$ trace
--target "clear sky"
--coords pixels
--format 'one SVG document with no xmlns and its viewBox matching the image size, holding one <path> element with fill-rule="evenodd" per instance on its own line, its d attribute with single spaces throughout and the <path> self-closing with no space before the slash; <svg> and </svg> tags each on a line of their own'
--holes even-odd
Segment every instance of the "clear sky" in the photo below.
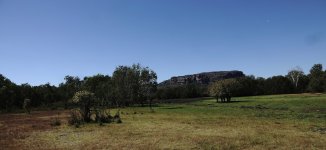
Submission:
<svg viewBox="0 0 326 150">
<path fill-rule="evenodd" d="M 321 0 L 83 0 L 0 0 L 0 73 L 18 84 L 29 82 L 32 86 L 49 82 L 55 85 L 63 81 L 65 75 L 71 75 L 81 77 L 98 74 L 98 73 L 111 75 L 117 65 L 130 65 L 134 63 L 140 63 L 153 69 L 158 75 L 158 81 L 168 79 L 172 76 L 190 74 L 209 71 L 234 70 L 240 70 L 247 74 L 264 77 L 269 77 L 275 75 L 285 75 L 290 68 L 300 66 L 306 73 L 316 63 L 322 63 L 326 69 L 326 0 Z"/>
</svg>

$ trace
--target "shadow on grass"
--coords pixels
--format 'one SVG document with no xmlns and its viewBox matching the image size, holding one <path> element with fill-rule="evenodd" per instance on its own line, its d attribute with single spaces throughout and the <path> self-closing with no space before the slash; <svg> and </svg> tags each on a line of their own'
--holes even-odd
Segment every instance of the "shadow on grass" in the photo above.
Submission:
<svg viewBox="0 0 326 150">
<path fill-rule="evenodd" d="M 183 107 L 162 107 L 164 108 L 160 108 L 163 109 L 183 109 Z"/>
<path fill-rule="evenodd" d="M 234 103 L 238 103 L 249 102 L 253 102 L 249 100 L 232 100 L 229 102 L 222 102 L 220 101 L 216 103 L 223 104 Z"/>
</svg>

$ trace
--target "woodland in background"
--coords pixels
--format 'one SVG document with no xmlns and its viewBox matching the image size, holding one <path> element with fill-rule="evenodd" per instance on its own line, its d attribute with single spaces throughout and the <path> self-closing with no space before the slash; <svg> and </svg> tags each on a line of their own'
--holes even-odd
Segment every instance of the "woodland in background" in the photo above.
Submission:
<svg viewBox="0 0 326 150">
<path fill-rule="evenodd" d="M 53 86 L 48 83 L 40 86 L 33 86 L 26 84 L 17 85 L 1 74 L 0 75 L 0 112 L 9 112 L 18 109 L 22 109 L 24 99 L 31 99 L 31 107 L 42 107 L 55 109 L 59 107 L 69 108 L 72 98 L 76 92 L 84 90 L 94 93 L 96 97 L 104 102 L 111 107 L 116 107 L 136 105 L 144 105 L 151 102 L 155 99 L 164 101 L 164 99 L 189 98 L 212 96 L 211 89 L 223 82 L 230 82 L 232 87 L 232 96 L 247 96 L 260 95 L 283 94 L 310 92 L 326 92 L 326 70 L 323 70 L 322 64 L 316 64 L 311 68 L 309 73 L 305 74 L 300 68 L 291 69 L 286 76 L 274 76 L 266 79 L 261 77 L 247 76 L 239 78 L 226 79 L 225 81 L 218 81 L 210 85 L 189 84 L 175 87 L 167 87 L 157 88 L 157 76 L 155 72 L 147 67 L 143 67 L 138 64 L 130 66 L 120 66 L 115 69 L 112 76 L 99 74 L 82 79 L 74 76 L 66 76 L 63 83 L 58 86 Z"/>
<path fill-rule="evenodd" d="M 135 64 L 131 66 L 120 66 L 115 69 L 112 76 L 99 74 L 81 79 L 79 77 L 71 76 L 67 76 L 63 79 L 66 81 L 62 83 L 57 87 L 49 84 L 50 83 L 38 86 L 32 86 L 28 84 L 17 85 L 2 75 L 0 73 L 0 112 L 9 112 L 18 109 L 22 109 L 23 103 L 25 99 L 31 99 L 31 107 L 42 107 L 54 109 L 60 107 L 69 108 L 73 105 L 72 100 L 73 96 L 79 91 L 88 91 L 94 94 L 95 97 L 103 102 L 109 107 L 115 107 L 128 106 L 136 104 L 143 105 L 149 101 L 150 102 L 154 99 L 157 85 L 157 76 L 155 72 L 147 67 L 143 67 L 138 64 Z"/>
</svg>

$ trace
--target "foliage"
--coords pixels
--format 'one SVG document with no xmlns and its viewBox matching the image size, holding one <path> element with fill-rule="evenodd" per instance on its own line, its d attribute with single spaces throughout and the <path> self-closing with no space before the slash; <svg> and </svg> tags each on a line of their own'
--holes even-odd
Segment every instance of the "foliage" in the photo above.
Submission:
<svg viewBox="0 0 326 150">
<path fill-rule="evenodd" d="M 128 106 L 137 103 L 142 105 L 148 100 L 150 100 L 154 97 L 157 85 L 157 76 L 155 72 L 147 67 L 143 67 L 138 64 L 135 64 L 131 66 L 121 66 L 117 67 L 113 74 L 112 78 L 113 82 L 113 92 L 115 103 L 119 106 Z"/>
<path fill-rule="evenodd" d="M 89 122 L 91 121 L 91 108 L 94 107 L 95 101 L 96 97 L 95 99 L 94 93 L 92 93 L 88 91 L 78 91 L 74 96 L 72 99 L 72 102 L 78 105 L 80 111 L 84 121 Z"/>
<path fill-rule="evenodd" d="M 105 105 L 112 105 L 110 102 L 111 99 L 112 101 L 113 94 L 112 92 L 113 90 L 111 77 L 107 75 L 103 75 L 99 74 L 94 76 L 89 77 L 85 77 L 83 81 L 83 87 L 84 89 L 93 93 L 95 94 L 93 95 L 99 99 L 103 100 L 102 102 L 104 103 L 105 101 Z"/>
<path fill-rule="evenodd" d="M 112 77 L 108 75 L 103 75 L 99 74 L 81 79 L 75 76 L 64 76 L 64 82 L 57 86 L 51 85 L 48 83 L 37 86 L 32 86 L 26 83 L 18 86 L 0 73 L 0 112 L 8 112 L 23 108 L 25 99 L 31 99 L 30 107 L 38 107 L 49 108 L 56 104 L 55 107 L 63 107 L 68 108 L 73 97 L 76 92 L 84 90 L 88 91 L 94 94 L 103 106 L 112 107 L 128 106 L 137 104 L 142 105 L 149 103 L 150 107 L 153 99 L 166 99 L 187 98 L 204 97 L 209 95 L 210 89 L 208 85 L 202 84 L 189 83 L 178 86 L 170 86 L 160 87 L 157 83 L 157 76 L 155 72 L 147 67 L 143 67 L 137 63 L 131 66 L 118 66 L 113 73 Z M 322 64 L 315 64 L 310 70 L 309 74 L 304 74 L 300 68 L 291 69 L 286 76 L 274 76 L 269 78 L 265 78 L 250 76 L 241 77 L 235 79 L 238 86 L 232 92 L 232 96 L 244 96 L 270 94 L 303 93 L 302 92 L 326 92 L 326 72 L 323 68 Z"/>
<path fill-rule="evenodd" d="M 240 85 L 240 83 L 236 80 L 238 79 L 224 79 L 226 80 L 222 80 L 215 82 L 211 85 L 210 84 L 210 88 L 209 88 L 211 96 L 215 97 L 217 100 L 217 102 L 219 98 L 221 98 L 221 102 L 224 102 L 226 99 L 228 103 L 231 99 L 231 95 L 234 93 L 237 93 L 239 89 Z"/>
<path fill-rule="evenodd" d="M 31 108 L 30 104 L 31 106 L 31 100 L 29 99 L 25 99 L 23 105 L 23 107 L 26 113 L 30 114 Z"/>
<path fill-rule="evenodd" d="M 322 64 L 316 64 L 311 68 L 309 78 L 310 76 L 310 81 L 308 86 L 308 90 L 312 92 L 322 92 L 326 90 L 326 73 L 321 69 L 323 68 Z"/>
<path fill-rule="evenodd" d="M 118 123 L 122 123 L 122 121 L 120 117 L 120 111 L 118 110 L 114 116 L 113 119 L 114 122 Z"/>
<path fill-rule="evenodd" d="M 283 76 L 274 76 L 270 78 L 268 78 L 266 79 L 264 85 L 264 94 L 284 94 L 293 93 L 294 89 L 294 87 L 290 80 L 287 78 Z"/>
<path fill-rule="evenodd" d="M 64 81 L 65 79 L 65 83 L 61 83 L 59 86 L 60 91 L 63 98 L 64 99 L 65 107 L 66 109 L 68 106 L 68 101 L 73 97 L 76 92 L 81 90 L 82 88 L 82 81 L 78 78 L 80 77 L 69 76 L 65 76 Z"/>
<path fill-rule="evenodd" d="M 61 124 L 61 120 L 59 118 L 59 114 L 54 118 L 53 118 L 52 122 L 49 124 L 52 126 L 60 126 Z"/>
<path fill-rule="evenodd" d="M 73 126 L 78 127 L 84 122 L 81 112 L 80 114 L 80 110 L 76 109 L 72 109 L 71 111 L 70 109 L 70 116 L 68 122 L 70 125 L 75 125 Z"/>
<path fill-rule="evenodd" d="M 296 89 L 298 86 L 298 84 L 300 80 L 304 75 L 304 73 L 300 67 L 296 67 L 296 68 L 291 69 L 288 73 L 287 77 L 291 80 L 292 83 L 295 87 Z"/>
<path fill-rule="evenodd" d="M 97 111 L 96 109 L 95 120 L 95 121 L 101 124 L 104 123 L 109 123 L 113 122 L 113 118 L 108 110 L 104 109 L 98 109 Z"/>
</svg>

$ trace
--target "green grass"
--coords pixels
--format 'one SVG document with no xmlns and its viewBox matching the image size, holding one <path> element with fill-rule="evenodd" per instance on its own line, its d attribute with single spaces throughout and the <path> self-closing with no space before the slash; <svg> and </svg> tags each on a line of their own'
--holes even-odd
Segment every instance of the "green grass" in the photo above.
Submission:
<svg viewBox="0 0 326 150">
<path fill-rule="evenodd" d="M 33 132 L 28 138 L 21 141 L 29 148 L 36 149 L 34 148 L 46 147 L 52 149 L 163 149 L 326 149 L 326 94 L 301 94 L 299 95 L 283 95 L 263 96 L 245 97 L 233 98 L 233 103 L 216 103 L 216 100 L 212 99 L 180 104 L 160 104 L 154 108 L 155 112 L 151 113 L 148 107 L 132 107 L 121 109 L 123 124 L 108 124 L 104 126 L 100 126 L 97 124 L 89 124 L 77 129 L 73 127 L 65 125 L 46 132 Z"/>
</svg>

